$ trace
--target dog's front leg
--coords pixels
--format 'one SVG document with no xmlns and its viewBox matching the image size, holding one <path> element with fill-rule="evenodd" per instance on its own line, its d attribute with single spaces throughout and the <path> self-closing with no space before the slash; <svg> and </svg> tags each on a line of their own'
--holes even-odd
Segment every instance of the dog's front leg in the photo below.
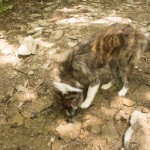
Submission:
<svg viewBox="0 0 150 150">
<path fill-rule="evenodd" d="M 94 84 L 90 84 L 89 88 L 88 89 L 87 96 L 85 100 L 81 105 L 80 107 L 83 108 L 88 108 L 92 102 L 96 94 L 100 84 L 100 83 L 99 79 L 97 83 L 93 85 Z"/>
</svg>

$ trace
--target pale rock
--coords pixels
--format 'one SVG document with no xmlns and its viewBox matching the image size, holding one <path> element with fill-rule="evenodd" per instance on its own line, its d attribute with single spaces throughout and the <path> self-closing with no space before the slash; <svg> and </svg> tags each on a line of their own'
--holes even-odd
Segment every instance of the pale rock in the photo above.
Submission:
<svg viewBox="0 0 150 150">
<path fill-rule="evenodd" d="M 43 20 L 38 20 L 38 24 L 43 27 L 45 27 L 49 26 L 49 23 Z"/>
<path fill-rule="evenodd" d="M 53 29 L 48 29 L 43 31 L 46 33 L 50 33 L 53 32 Z"/>
<path fill-rule="evenodd" d="M 32 70 L 28 72 L 28 75 L 34 75 L 34 72 Z"/>
<path fill-rule="evenodd" d="M 34 18 L 41 17 L 41 14 L 37 13 L 33 14 L 31 14 L 30 17 Z"/>
<path fill-rule="evenodd" d="M 51 34 L 51 38 L 57 40 L 61 38 L 63 36 L 64 32 L 63 30 L 55 30 L 57 31 L 53 31 Z"/>
<path fill-rule="evenodd" d="M 40 68 L 47 69 L 51 63 L 51 60 L 49 60 L 44 64 L 42 64 L 44 65 Z"/>
<path fill-rule="evenodd" d="M 144 107 L 143 109 L 142 107 L 142 112 L 145 113 L 150 113 L 150 110 L 148 108 Z"/>
<path fill-rule="evenodd" d="M 29 55 L 34 54 L 35 51 L 38 43 L 36 43 L 38 42 L 31 37 L 33 36 L 27 36 L 29 37 L 25 37 L 23 41 L 17 51 L 17 54 L 20 55 Z"/>
<path fill-rule="evenodd" d="M 139 111 L 134 111 L 131 116 L 130 122 L 130 126 L 127 130 L 124 137 L 124 146 L 125 150 L 137 149 L 140 150 L 149 150 L 150 148 L 150 113 L 146 114 L 147 113 L 142 113 Z"/>
<path fill-rule="evenodd" d="M 15 89 L 18 91 L 22 91 L 24 88 L 24 86 L 20 84 L 19 84 L 15 86 Z"/>
<path fill-rule="evenodd" d="M 69 42 L 67 43 L 69 47 L 73 47 L 77 45 L 77 42 Z"/>
<path fill-rule="evenodd" d="M 33 38 L 37 38 L 42 35 L 43 29 L 44 28 L 39 28 L 34 30 L 37 32 L 32 35 Z"/>
<path fill-rule="evenodd" d="M 43 10 L 46 12 L 52 11 L 53 10 L 52 7 L 45 7 Z"/>
<path fill-rule="evenodd" d="M 75 139 L 79 136 L 81 128 L 81 125 L 83 125 L 79 122 L 75 122 L 73 123 L 67 123 L 61 124 L 58 126 L 57 126 L 56 130 L 61 138 L 65 140 L 71 140 Z"/>
<path fill-rule="evenodd" d="M 136 103 L 136 102 L 127 98 L 123 97 L 121 97 L 121 98 L 123 105 L 130 107 L 134 106 Z"/>
<path fill-rule="evenodd" d="M 111 108 L 115 108 L 118 109 L 122 107 L 122 102 L 120 98 L 121 97 L 116 97 L 112 100 L 111 101 L 110 106 Z"/>
</svg>

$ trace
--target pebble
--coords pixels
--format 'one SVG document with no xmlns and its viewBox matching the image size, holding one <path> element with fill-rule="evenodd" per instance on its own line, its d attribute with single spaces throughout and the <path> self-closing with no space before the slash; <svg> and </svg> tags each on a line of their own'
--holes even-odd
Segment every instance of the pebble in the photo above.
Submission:
<svg viewBox="0 0 150 150">
<path fill-rule="evenodd" d="M 61 138 L 65 140 L 71 140 L 72 138 L 72 140 L 77 138 L 78 137 L 80 133 L 81 127 L 82 124 L 79 122 L 76 122 L 72 123 L 68 123 L 60 124 L 56 129 L 56 130 Z"/>
<path fill-rule="evenodd" d="M 22 91 L 24 88 L 24 86 L 20 84 L 19 84 L 15 86 L 15 89 L 18 91 Z"/>
<path fill-rule="evenodd" d="M 49 26 L 49 23 L 43 20 L 38 20 L 38 24 L 43 27 L 48 26 Z"/>
<path fill-rule="evenodd" d="M 136 102 L 127 98 L 122 98 L 123 105 L 130 107 L 134 106 L 136 103 Z"/>
<path fill-rule="evenodd" d="M 34 75 L 34 72 L 33 71 L 29 71 L 28 74 L 29 75 Z"/>
<path fill-rule="evenodd" d="M 43 31 L 43 29 L 40 29 L 39 31 L 32 35 L 33 38 L 37 38 L 40 37 Z"/>
<path fill-rule="evenodd" d="M 142 112 L 145 113 L 150 113 L 150 110 L 148 108 L 144 107 L 143 109 L 142 107 Z"/>
<path fill-rule="evenodd" d="M 35 13 L 37 14 L 31 14 L 30 18 L 31 17 L 34 18 L 41 17 L 41 14 Z"/>
<path fill-rule="evenodd" d="M 64 31 L 62 30 L 55 30 L 57 31 L 53 31 L 51 34 L 51 38 L 55 39 L 56 40 L 60 39 L 63 35 L 64 33 Z"/>
<path fill-rule="evenodd" d="M 73 47 L 77 45 L 77 42 L 69 42 L 67 43 L 69 47 Z"/>
</svg>

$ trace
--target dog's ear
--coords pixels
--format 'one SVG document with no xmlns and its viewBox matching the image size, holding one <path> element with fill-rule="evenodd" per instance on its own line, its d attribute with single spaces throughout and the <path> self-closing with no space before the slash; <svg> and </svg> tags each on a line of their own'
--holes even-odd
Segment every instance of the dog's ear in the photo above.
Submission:
<svg viewBox="0 0 150 150">
<path fill-rule="evenodd" d="M 54 82 L 53 84 L 55 88 L 61 92 L 63 94 L 65 94 L 69 92 L 80 92 L 78 93 L 82 92 L 82 90 L 78 88 L 72 86 L 68 84 L 59 82 Z"/>
</svg>

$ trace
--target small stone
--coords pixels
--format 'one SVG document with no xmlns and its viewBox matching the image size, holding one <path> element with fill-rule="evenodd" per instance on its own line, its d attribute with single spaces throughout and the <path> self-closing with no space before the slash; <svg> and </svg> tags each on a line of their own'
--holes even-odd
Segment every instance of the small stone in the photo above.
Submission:
<svg viewBox="0 0 150 150">
<path fill-rule="evenodd" d="M 57 40 L 61 38 L 63 36 L 64 32 L 63 30 L 55 30 L 57 31 L 53 31 L 51 34 L 51 38 Z"/>
<path fill-rule="evenodd" d="M 71 47 L 73 47 L 77 45 L 77 42 L 68 42 L 68 46 Z"/>
<path fill-rule="evenodd" d="M 43 31 L 46 33 L 50 33 L 53 32 L 53 29 L 48 29 Z"/>
<path fill-rule="evenodd" d="M 17 54 L 20 55 L 25 55 L 25 56 L 29 55 L 34 54 L 35 51 L 38 43 L 38 41 L 34 40 L 32 36 L 27 36 L 29 37 L 25 37 L 23 41 L 17 51 Z"/>
<path fill-rule="evenodd" d="M 142 107 L 142 112 L 145 113 L 150 113 L 150 110 L 148 108 L 144 107 L 143 109 Z"/>
<path fill-rule="evenodd" d="M 121 99 L 123 103 L 123 105 L 130 107 L 134 106 L 136 103 L 136 102 L 127 98 L 123 98 L 125 97 L 121 98 Z"/>
<path fill-rule="evenodd" d="M 116 120 L 122 120 L 120 119 L 124 120 L 127 120 L 129 118 L 129 114 L 128 116 L 124 110 L 120 110 L 119 112 L 115 117 Z"/>
<path fill-rule="evenodd" d="M 51 63 L 51 61 L 49 59 L 42 67 L 43 69 L 47 69 Z"/>
<path fill-rule="evenodd" d="M 66 124 L 68 123 L 60 124 L 56 129 L 56 130 L 62 139 L 67 140 L 69 140 L 74 139 L 78 137 L 80 133 L 81 127 L 82 124 L 79 122 L 73 122 L 75 123 L 70 123 Z"/>
<path fill-rule="evenodd" d="M 31 36 L 34 38 L 38 38 L 40 35 L 41 37 L 41 35 L 43 31 L 43 29 L 40 29 L 40 30 Z"/>
<path fill-rule="evenodd" d="M 147 28 L 142 27 L 141 29 L 140 27 L 140 31 L 144 33 L 147 32 Z"/>
<path fill-rule="evenodd" d="M 45 26 L 49 26 L 49 23 L 43 20 L 38 20 L 38 23 L 39 25 L 44 27 Z"/>
<path fill-rule="evenodd" d="M 15 89 L 18 91 L 22 91 L 24 88 L 24 86 L 20 84 L 19 84 L 15 86 Z"/>
<path fill-rule="evenodd" d="M 41 14 L 37 14 L 39 13 L 35 14 L 31 14 L 30 17 L 34 18 L 41 17 Z"/>
<path fill-rule="evenodd" d="M 28 75 L 34 75 L 34 72 L 32 70 L 28 72 Z"/>
</svg>

